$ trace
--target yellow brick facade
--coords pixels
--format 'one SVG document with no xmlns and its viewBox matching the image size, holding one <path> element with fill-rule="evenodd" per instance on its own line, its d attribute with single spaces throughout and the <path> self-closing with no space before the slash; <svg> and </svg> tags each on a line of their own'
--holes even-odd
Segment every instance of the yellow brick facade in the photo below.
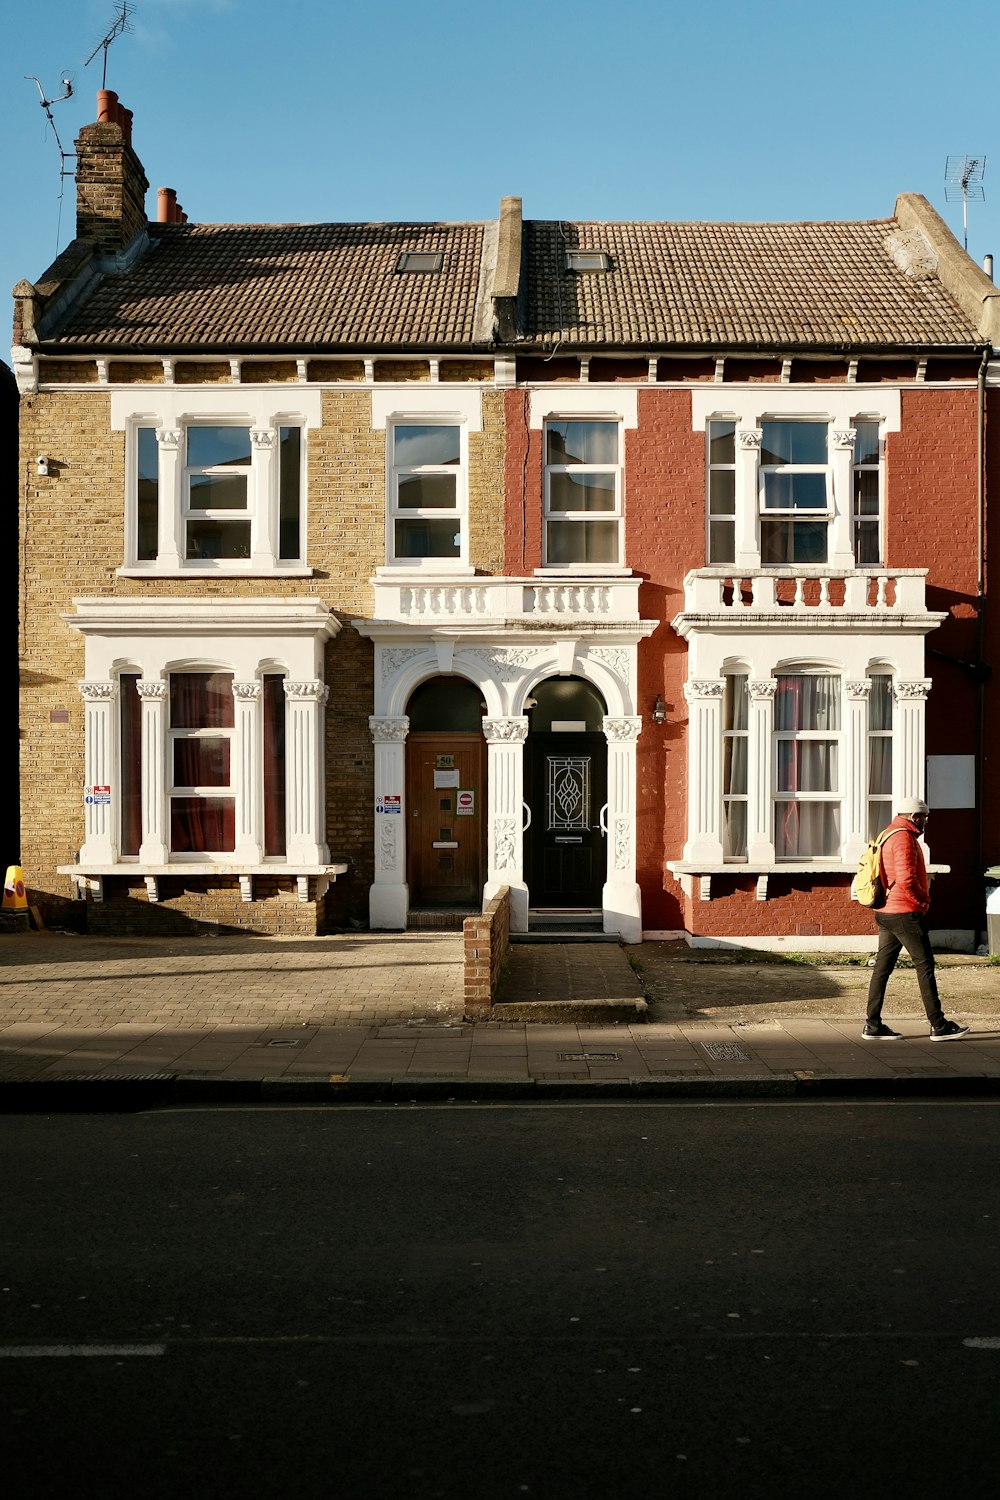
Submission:
<svg viewBox="0 0 1000 1500">
<path fill-rule="evenodd" d="M 70 903 L 71 883 L 56 867 L 73 862 L 84 838 L 84 704 L 77 685 L 85 673 L 85 641 L 62 617 L 73 613 L 73 598 L 318 598 L 327 604 L 344 627 L 326 647 L 325 680 L 331 691 L 325 714 L 327 830 L 332 860 L 347 859 L 351 870 L 331 887 L 325 903 L 297 901 L 292 883 L 256 884 L 253 902 L 242 902 L 231 878 L 164 883 L 159 906 L 150 913 L 142 882 L 107 881 L 108 895 L 100 909 L 90 906 L 90 923 L 106 930 L 176 930 L 185 922 L 261 931 L 300 932 L 364 919 L 372 870 L 372 798 L 374 754 L 367 722 L 373 705 L 372 646 L 349 627 L 352 619 L 371 617 L 373 571 L 385 562 L 386 434 L 372 428 L 372 390 L 356 383 L 354 363 L 329 362 L 346 379 L 322 391 L 322 425 L 307 438 L 307 558 L 313 576 L 122 577 L 124 557 L 126 433 L 110 430 L 110 390 L 94 386 L 89 361 L 41 362 L 41 391 L 21 398 L 22 475 L 19 575 L 20 587 L 22 861 L 32 898 L 57 922 L 79 920 L 80 904 Z M 482 574 L 502 571 L 504 409 L 501 391 L 482 389 L 482 432 L 469 434 L 469 560 Z M 129 362 L 127 384 L 158 383 L 162 362 Z M 50 461 L 47 478 L 34 474 L 38 453 Z M 67 382 L 72 371 L 74 389 L 45 389 L 49 383 Z M 484 372 L 470 361 L 461 375 Z"/>
</svg>

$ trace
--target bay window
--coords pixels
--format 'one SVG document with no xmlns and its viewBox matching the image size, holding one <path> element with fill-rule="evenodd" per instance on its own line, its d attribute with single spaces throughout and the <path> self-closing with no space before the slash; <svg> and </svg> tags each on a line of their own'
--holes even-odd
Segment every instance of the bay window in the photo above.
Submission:
<svg viewBox="0 0 1000 1500">
<path fill-rule="evenodd" d="M 747 674 L 730 672 L 726 677 L 723 704 L 723 854 L 726 859 L 744 859 L 747 852 L 749 698 Z"/>
<path fill-rule="evenodd" d="M 885 672 L 872 672 L 868 703 L 868 783 L 867 838 L 873 838 L 892 820 L 892 779 L 893 697 L 891 675 Z"/>
<path fill-rule="evenodd" d="M 235 801 L 232 785 L 232 744 L 235 725 L 232 673 L 221 672 L 172 672 L 169 682 L 168 774 L 169 786 L 169 847 L 173 854 L 198 855 L 233 852 L 235 845 Z"/>
<path fill-rule="evenodd" d="M 774 810 L 775 854 L 777 859 L 796 860 L 836 856 L 840 845 L 839 737 L 841 722 L 841 682 L 839 676 L 817 673 L 797 673 L 778 676 L 774 702 Z"/>
</svg>

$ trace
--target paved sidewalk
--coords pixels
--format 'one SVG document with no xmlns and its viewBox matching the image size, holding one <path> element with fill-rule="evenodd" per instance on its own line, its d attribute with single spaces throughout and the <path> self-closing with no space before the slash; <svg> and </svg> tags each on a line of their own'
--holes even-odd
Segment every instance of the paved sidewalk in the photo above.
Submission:
<svg viewBox="0 0 1000 1500">
<path fill-rule="evenodd" d="M 929 1041 L 912 974 L 902 970 L 892 979 L 886 1016 L 904 1036 L 899 1042 L 862 1042 L 860 1032 L 867 973 L 863 966 L 817 966 L 745 955 L 698 957 L 667 943 L 605 950 L 599 966 L 590 947 L 565 945 L 534 971 L 561 974 L 579 993 L 622 988 L 624 971 L 650 1002 L 646 1020 L 628 1024 L 464 1022 L 462 1015 L 461 937 L 455 934 L 357 935 L 309 940 L 232 938 L 97 939 L 58 933 L 24 933 L 0 940 L 0 1107 L 19 1108 L 127 1108 L 168 1101 L 317 1100 L 455 1098 L 739 1094 L 805 1097 L 826 1093 L 871 1092 L 892 1095 L 941 1092 L 1000 1093 L 1000 969 L 981 960 L 942 959 L 939 978 L 948 1013 L 972 1025 L 970 1036 L 944 1044 Z"/>
</svg>

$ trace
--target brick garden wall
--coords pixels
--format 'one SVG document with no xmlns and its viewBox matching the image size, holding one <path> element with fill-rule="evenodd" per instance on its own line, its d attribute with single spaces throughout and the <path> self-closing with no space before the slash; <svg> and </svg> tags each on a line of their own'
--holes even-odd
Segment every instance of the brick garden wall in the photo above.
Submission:
<svg viewBox="0 0 1000 1500">
<path fill-rule="evenodd" d="M 503 970 L 508 958 L 510 946 L 510 887 L 504 886 L 486 906 L 482 914 L 464 919 L 463 927 L 464 985 L 465 1017 L 473 1020 L 488 1013 L 496 998 Z"/>
</svg>

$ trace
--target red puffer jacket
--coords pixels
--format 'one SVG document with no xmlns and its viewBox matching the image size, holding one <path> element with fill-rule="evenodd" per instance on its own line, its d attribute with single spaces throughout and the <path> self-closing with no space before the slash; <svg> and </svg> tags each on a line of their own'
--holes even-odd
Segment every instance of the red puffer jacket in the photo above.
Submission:
<svg viewBox="0 0 1000 1500">
<path fill-rule="evenodd" d="M 926 868 L 923 852 L 918 842 L 919 830 L 906 816 L 899 815 L 888 825 L 892 835 L 882 844 L 881 853 L 883 874 L 888 891 L 885 905 L 880 909 L 887 914 L 916 913 L 922 915 L 927 913 L 929 906 L 929 893 Z"/>
</svg>

